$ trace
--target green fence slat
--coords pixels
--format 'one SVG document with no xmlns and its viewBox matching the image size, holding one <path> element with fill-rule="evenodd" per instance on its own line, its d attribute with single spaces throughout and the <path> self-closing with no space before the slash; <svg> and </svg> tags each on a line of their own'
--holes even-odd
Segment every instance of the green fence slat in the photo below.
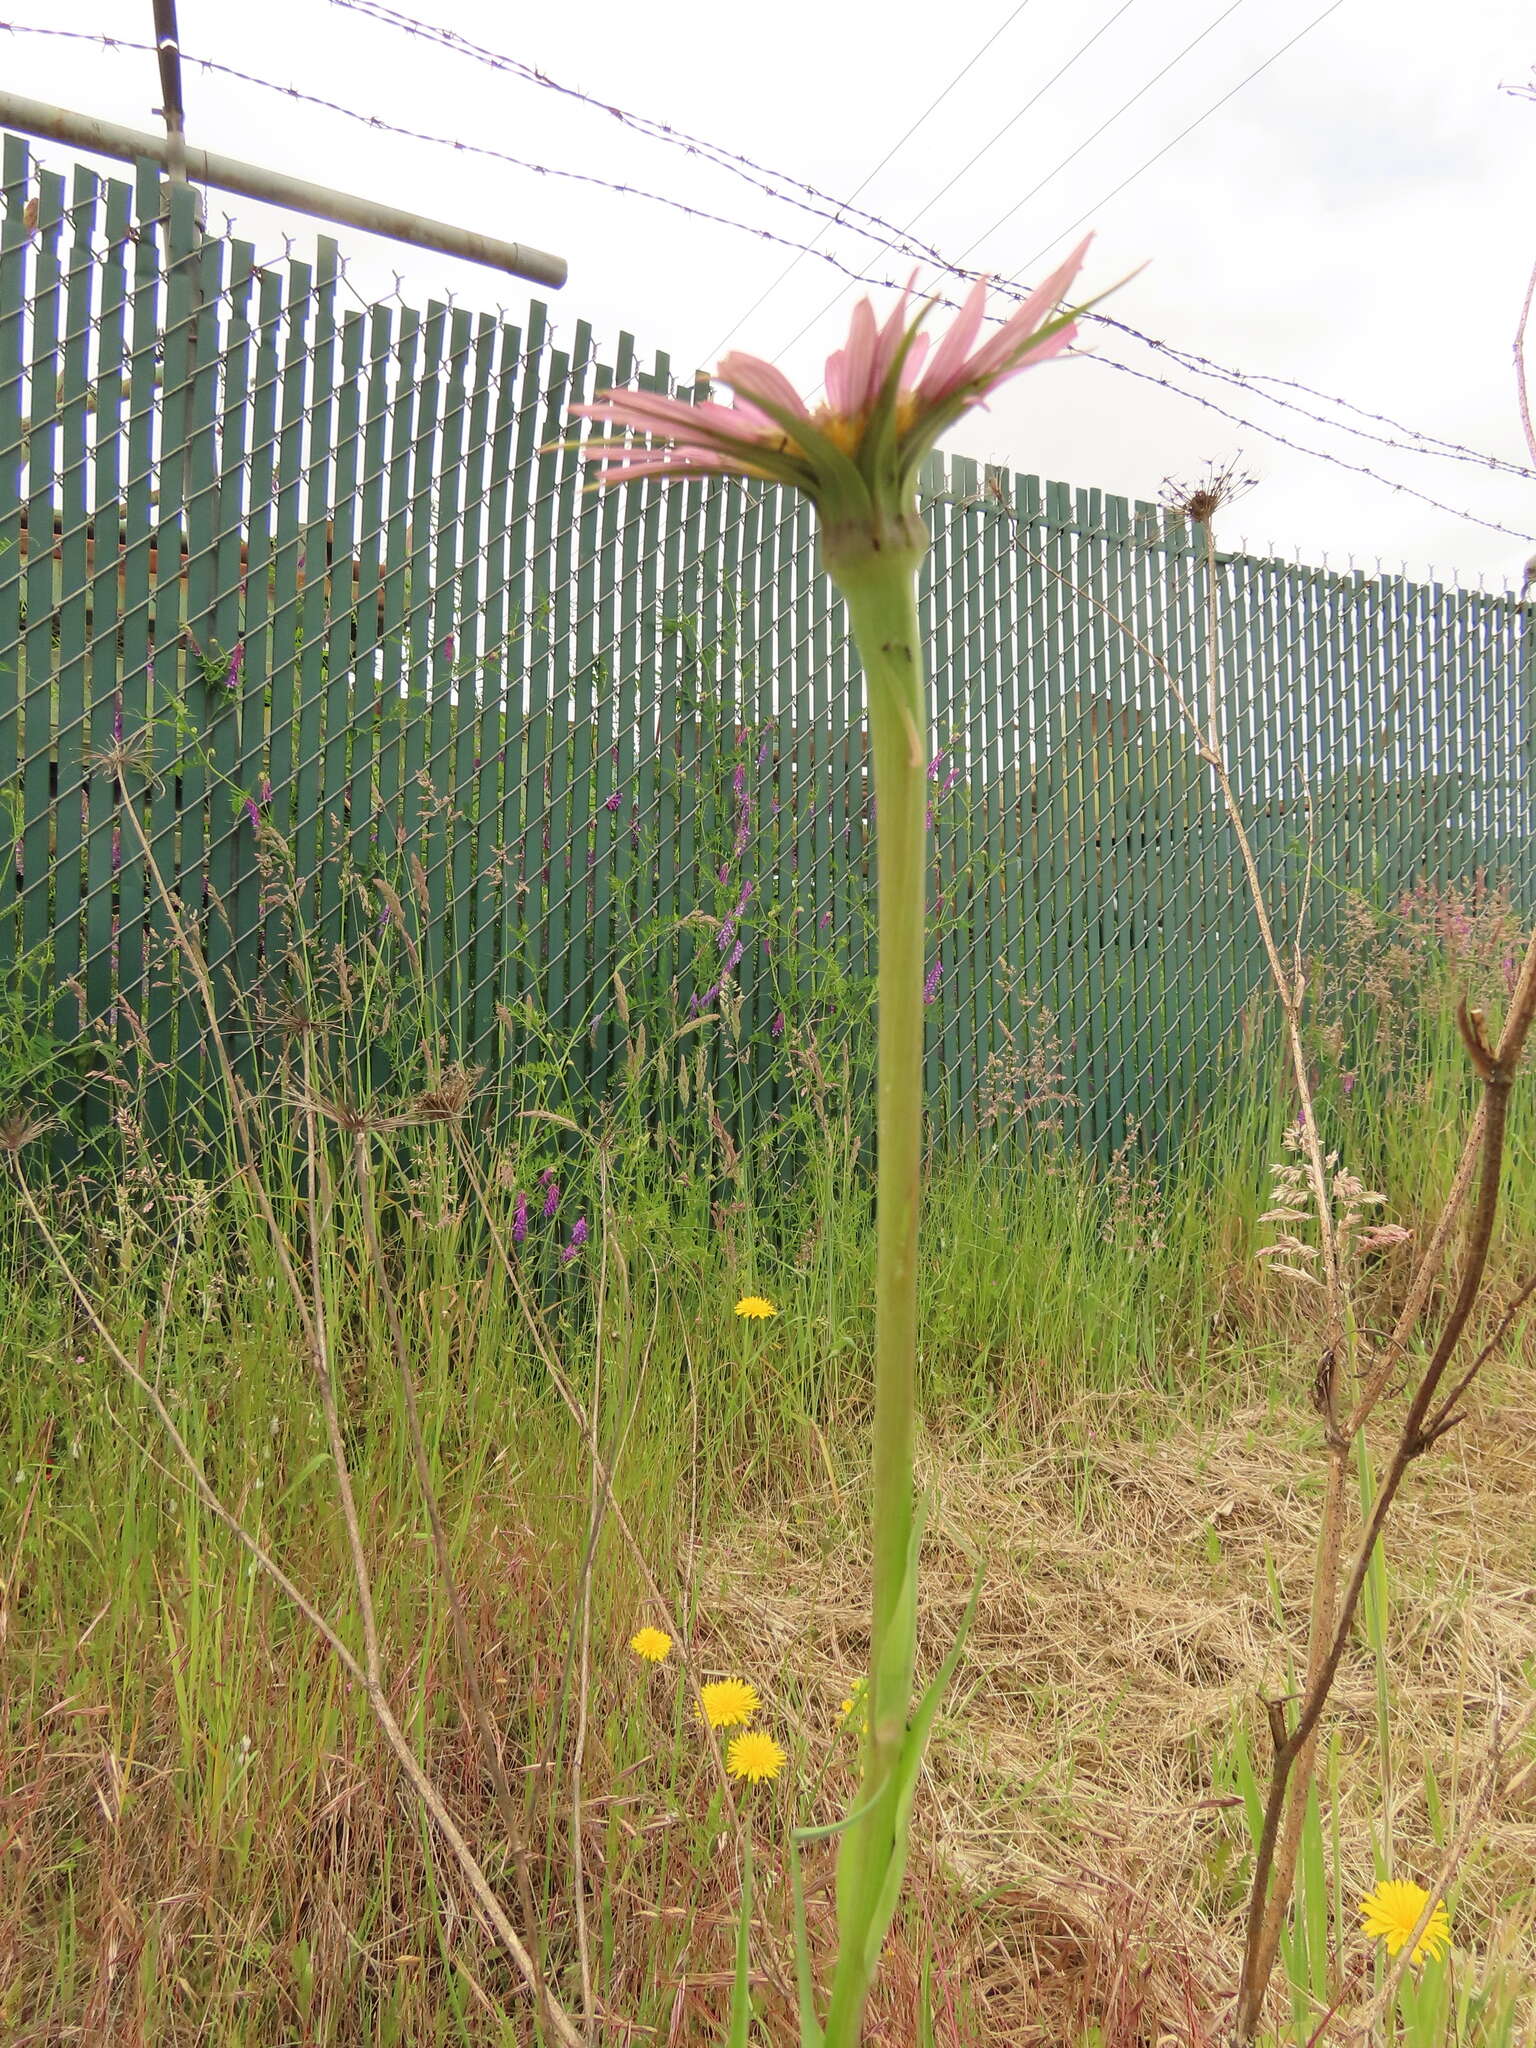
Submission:
<svg viewBox="0 0 1536 2048">
<path fill-rule="evenodd" d="M 536 866 L 530 847 L 538 804 L 527 777 L 527 745 L 532 703 L 531 667 L 534 625 L 528 580 L 539 464 L 545 459 L 538 452 L 547 322 L 546 309 L 537 301 L 531 303 L 526 334 L 508 541 L 509 638 L 502 841 L 505 863 L 502 882 L 502 1005 L 507 1014 L 531 993 L 528 897 Z"/>
<path fill-rule="evenodd" d="M 56 708 L 53 678 L 57 628 L 56 601 L 55 527 L 59 512 L 59 442 L 57 397 L 62 306 L 62 269 L 59 254 L 64 212 L 64 185 L 57 175 L 43 171 L 37 176 L 37 224 L 34 246 L 32 323 L 28 350 L 26 622 L 23 637 L 21 790 L 24 818 L 21 836 L 21 944 L 28 953 L 39 955 L 53 944 L 52 842 L 54 829 L 53 760 Z"/>
<path fill-rule="evenodd" d="M 28 314 L 32 236 L 24 215 L 30 193 L 31 162 L 28 147 L 19 137 L 6 135 L 0 160 L 0 415 L 0 790 L 15 794 L 22 755 L 21 705 L 23 684 L 22 647 L 26 607 L 26 576 L 22 539 L 26 501 Z M 14 927 L 24 809 L 0 817 L 0 845 L 4 846 L 5 882 L 0 898 L 0 928 L 9 958 L 22 949 Z"/>
<path fill-rule="evenodd" d="M 323 612 L 323 698 L 320 709 L 316 931 L 322 956 L 341 944 L 346 913 L 347 862 L 356 815 L 372 812 L 368 771 L 375 706 L 371 681 L 365 679 L 364 639 L 372 650 L 378 625 L 365 637 L 363 607 L 375 601 L 364 593 L 359 536 L 368 323 L 365 311 L 348 308 L 340 323 L 333 466 L 325 531 L 326 578 Z"/>
<path fill-rule="evenodd" d="M 199 601 L 204 607 L 207 643 L 223 661 L 220 708 L 211 737 L 212 778 L 209 801 L 207 957 L 215 987 L 232 1002 L 246 978 L 238 918 L 239 883 L 243 870 L 255 867 L 257 828 L 249 804 L 259 816 L 260 775 L 245 781 L 245 763 L 251 751 L 252 726 L 263 723 L 262 701 L 250 672 L 245 619 L 247 570 L 256 528 L 247 499 L 252 421 L 252 370 L 254 251 L 249 243 L 231 239 L 227 248 L 228 271 L 208 340 L 215 353 L 217 430 L 212 452 L 211 530 L 203 536 L 199 501 L 199 561 L 206 546 L 212 585 L 205 598 L 199 573 Z M 244 1058 L 251 1052 L 245 1032 L 235 1031 L 230 1050 Z"/>
<path fill-rule="evenodd" d="M 55 669 L 56 719 L 53 746 L 54 834 L 52 853 L 54 901 L 51 969 L 55 990 L 53 1031 L 60 1044 L 77 1040 L 86 1024 L 83 983 L 79 979 L 84 956 L 85 876 L 85 810 L 88 803 L 87 730 L 90 570 L 92 556 L 89 440 L 94 374 L 95 237 L 99 193 L 96 175 L 78 166 L 72 180 L 57 402 L 59 429 L 59 583 Z M 60 1099 L 60 1107 L 72 1112 L 76 1101 Z"/>
<path fill-rule="evenodd" d="M 84 974 L 86 1028 L 99 1028 L 112 1010 L 117 980 L 118 880 L 123 822 L 118 808 L 117 774 L 103 765 L 120 735 L 120 571 L 122 560 L 127 341 L 125 318 L 129 291 L 126 260 L 132 216 L 132 189 L 119 180 L 104 186 L 104 241 L 100 261 L 91 456 L 93 551 L 89 588 L 88 742 L 91 756 L 86 834 Z M 82 1114 L 86 1131 L 97 1131 L 110 1120 L 110 1094 L 104 1090 L 88 1095 Z"/>
<path fill-rule="evenodd" d="M 455 701 L 455 744 L 449 890 L 455 936 L 446 1001 L 455 1044 L 473 1053 L 481 1032 L 474 1010 L 474 966 L 480 933 L 479 912 L 489 887 L 479 879 L 477 855 L 487 786 L 483 763 L 488 750 L 494 762 L 495 746 L 487 748 L 484 597 L 482 587 L 489 549 L 486 530 L 490 483 L 486 472 L 491 418 L 491 387 L 501 324 L 489 315 L 475 319 L 469 359 L 459 574 L 455 598 L 456 642 L 450 665 Z M 495 795 L 491 790 L 491 812 L 495 815 Z"/>
</svg>

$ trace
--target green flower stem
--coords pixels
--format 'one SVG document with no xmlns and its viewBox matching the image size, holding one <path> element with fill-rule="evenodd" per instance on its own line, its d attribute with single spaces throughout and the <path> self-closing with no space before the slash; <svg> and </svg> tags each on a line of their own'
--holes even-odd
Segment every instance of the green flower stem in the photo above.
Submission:
<svg viewBox="0 0 1536 2048">
<path fill-rule="evenodd" d="M 875 1365 L 872 1489 L 872 1622 L 863 1781 L 855 1803 L 861 1814 L 843 1836 L 838 1879 L 839 1949 L 825 2034 L 826 2048 L 855 2048 L 884 1929 L 875 1925 L 894 1865 L 905 1861 L 905 1828 L 899 1821 L 896 1774 L 906 1741 L 911 1702 L 915 1597 L 911 1583 L 918 1230 L 923 1084 L 923 1017 L 928 709 L 916 607 L 916 573 L 927 538 L 914 518 L 915 534 L 829 550 L 829 570 L 846 600 L 865 675 L 876 806 L 878 926 L 877 1231 Z"/>
</svg>

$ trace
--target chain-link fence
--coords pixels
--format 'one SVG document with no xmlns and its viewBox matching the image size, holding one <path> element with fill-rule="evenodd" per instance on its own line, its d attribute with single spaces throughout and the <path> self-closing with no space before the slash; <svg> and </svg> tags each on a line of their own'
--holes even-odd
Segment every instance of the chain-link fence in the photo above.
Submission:
<svg viewBox="0 0 1536 2048">
<path fill-rule="evenodd" d="M 203 1018 L 177 958 L 156 869 L 204 945 L 231 1033 L 252 1061 L 290 959 L 272 880 L 280 872 L 319 955 L 344 962 L 365 911 L 411 904 L 421 976 L 446 1047 L 516 1084 L 555 1048 L 599 1092 L 633 1043 L 636 1006 L 701 1026 L 717 1098 L 748 1119 L 781 1109 L 794 1083 L 789 1051 L 869 1001 L 872 817 L 858 671 L 839 603 L 817 566 L 808 506 L 780 490 L 722 481 L 585 491 L 567 411 L 608 382 L 675 389 L 665 356 L 643 368 L 629 336 L 605 354 L 584 323 L 361 302 L 327 241 L 312 263 L 199 229 L 194 194 L 144 167 L 131 186 L 77 168 L 68 186 L 7 139 L 0 252 L 0 784 L 12 793 L 0 940 L 11 975 L 47 963 L 56 1043 L 103 1031 L 136 1046 L 169 1117 L 211 1085 Z M 1307 875 L 1314 918 L 1353 890 L 1384 902 L 1418 882 L 1497 874 L 1531 907 L 1530 663 L 1513 598 L 1220 553 L 1213 592 L 1189 527 L 1158 508 L 952 461 L 929 463 L 922 494 L 933 537 L 921 599 L 935 691 L 929 1085 L 938 1130 L 1049 1120 L 1073 1144 L 1166 1143 L 1209 1090 L 1264 971 L 1237 850 L 1169 687 L 1174 677 L 1202 721 L 1216 714 L 1281 928 L 1298 916 Z M 1204 665 L 1214 611 L 1217 687 Z"/>
</svg>

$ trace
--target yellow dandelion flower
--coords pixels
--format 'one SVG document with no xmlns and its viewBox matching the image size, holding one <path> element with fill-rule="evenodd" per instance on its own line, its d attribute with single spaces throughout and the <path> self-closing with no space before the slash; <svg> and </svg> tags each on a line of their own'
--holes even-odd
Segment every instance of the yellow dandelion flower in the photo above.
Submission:
<svg viewBox="0 0 1536 2048">
<path fill-rule="evenodd" d="M 727 1750 L 726 1763 L 731 1776 L 755 1783 L 774 1779 L 786 1763 L 786 1753 L 772 1737 L 761 1731 L 749 1731 L 731 1740 Z"/>
<path fill-rule="evenodd" d="M 641 1628 L 630 1640 L 629 1646 L 640 1658 L 652 1663 L 659 1663 L 667 1657 L 672 1646 L 672 1637 L 652 1625 Z"/>
<path fill-rule="evenodd" d="M 739 1317 L 750 1319 L 767 1319 L 775 1316 L 778 1312 L 774 1304 L 762 1296 L 744 1296 L 736 1303 L 734 1313 Z"/>
<path fill-rule="evenodd" d="M 1385 1940 L 1389 1955 L 1396 1956 L 1407 1941 L 1429 1898 L 1429 1893 L 1415 1882 L 1384 1879 L 1361 1902 L 1363 1929 L 1368 1938 Z M 1450 1928 L 1445 1902 L 1439 1901 L 1412 1955 L 1413 1963 L 1422 1963 L 1426 1958 L 1438 1960 L 1450 1944 Z"/>
<path fill-rule="evenodd" d="M 710 1726 L 717 1729 L 743 1725 L 749 1721 L 762 1704 L 754 1686 L 737 1679 L 728 1679 L 704 1684 L 700 1689 L 703 1713 Z M 695 1707 L 695 1718 L 700 1718 L 699 1707 Z"/>
</svg>

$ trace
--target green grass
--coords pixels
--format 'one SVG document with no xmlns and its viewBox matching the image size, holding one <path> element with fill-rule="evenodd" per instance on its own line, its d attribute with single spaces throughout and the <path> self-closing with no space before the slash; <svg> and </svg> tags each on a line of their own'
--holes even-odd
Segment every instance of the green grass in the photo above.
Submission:
<svg viewBox="0 0 1536 2048">
<path fill-rule="evenodd" d="M 403 1076 L 380 1098 L 344 1063 L 319 1090 L 368 1107 L 385 1271 L 370 1256 L 344 1131 L 317 1115 L 322 1167 L 310 1211 L 297 1064 L 257 1109 L 266 1185 L 324 1329 L 380 1622 L 388 1697 L 490 1877 L 519 1916 L 512 1850 L 464 1718 L 449 1613 L 432 1564 L 385 1311 L 384 1278 L 400 1307 L 431 1468 L 493 1722 L 520 1802 L 545 1967 L 570 2011 L 583 2006 L 571 1812 L 579 1726 L 587 1970 L 606 2039 L 722 2039 L 739 1893 L 729 1800 L 758 1840 L 758 1955 L 788 1967 L 785 1823 L 829 1820 L 849 1788 L 852 1757 L 821 1689 L 784 1668 L 768 1704 L 792 1761 L 781 1787 L 722 1791 L 673 1665 L 647 1673 L 624 1646 L 655 1605 L 611 1513 L 592 1519 L 592 1445 L 550 1379 L 551 1350 L 593 1427 L 621 1509 L 707 1677 L 740 1661 L 719 1609 L 721 1559 L 750 1587 L 762 1530 L 813 1529 L 801 1598 L 858 1602 L 871 1341 L 872 1215 L 852 1103 L 827 1100 L 743 1154 L 722 1143 L 698 1101 L 658 1123 L 648 1064 L 604 1127 L 584 1134 L 534 1116 L 488 1151 L 471 1101 L 461 1120 L 428 1120 Z M 7 1185 L 0 1202 L 5 1251 L 0 1420 L 0 1727 L 8 1759 L 0 1917 L 0 2038 L 175 2043 L 526 2042 L 529 2004 L 405 1788 L 361 1698 L 310 1630 L 191 1493 L 149 1408 L 119 1371 Z M 1294 1290 L 1258 1274 L 1252 1256 L 1289 1102 L 1258 1055 L 1164 1173 L 1094 1173 L 1068 1157 L 956 1151 L 930 1164 L 922 1260 L 922 1401 L 934 1458 L 1051 1469 L 1076 1534 L 1113 1527 L 1122 1502 L 1093 1457 L 1106 1430 L 1123 1444 L 1262 1411 L 1297 1433 L 1299 1486 L 1310 1484 L 1304 1403 L 1312 1325 Z M 129 1146 L 119 1173 L 48 1176 L 44 1143 L 19 1160 L 106 1328 L 160 1391 L 216 1492 L 358 1648 L 358 1617 L 332 1463 L 300 1313 L 253 1197 L 227 1158 L 195 1175 Z M 1348 1164 L 1419 1225 L 1450 1177 L 1472 1096 L 1447 1009 L 1432 1011 L 1358 1054 L 1350 1093 L 1321 1069 L 1321 1103 Z M 944 1990 L 937 2042 L 993 2038 L 977 1955 L 995 1911 L 929 1838 L 882 1994 L 890 2040 L 908 2040 L 923 1957 Z M 1493 1299 L 1536 1249 L 1531 1112 L 1518 1106 Z M 1293 1958 L 1299 2015 L 1331 1969 L 1321 1834 L 1311 1845 Z M 1387 1320 L 1406 1268 L 1391 1256 L 1367 1278 L 1369 1320 Z M 1071 1857 L 1072 1771 L 1038 1788 Z M 763 2039 L 789 2040 L 789 2005 L 763 1987 Z M 766 1293 L 781 1313 L 760 1326 L 731 1314 L 742 1293 Z M 528 1239 L 505 1264 L 519 1190 L 535 1199 Z M 562 1185 L 555 1221 L 538 1218 L 541 1169 Z M 811 1923 L 825 1942 L 827 1903 L 812 1868 Z M 590 1240 L 560 1260 L 578 1214 Z M 840 1653 L 857 1668 L 855 1620 Z"/>
</svg>

